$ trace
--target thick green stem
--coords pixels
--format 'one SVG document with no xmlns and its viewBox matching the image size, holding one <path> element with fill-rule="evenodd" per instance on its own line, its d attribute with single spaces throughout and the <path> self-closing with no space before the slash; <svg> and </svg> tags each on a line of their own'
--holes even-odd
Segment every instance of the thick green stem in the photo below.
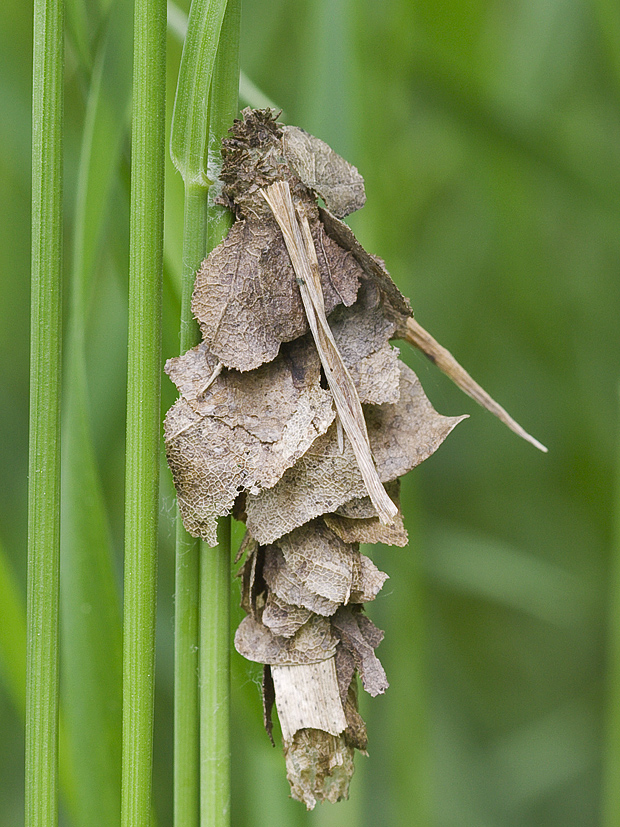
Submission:
<svg viewBox="0 0 620 827">
<path fill-rule="evenodd" d="M 58 607 L 60 520 L 60 392 L 61 370 L 61 293 L 63 64 L 63 0 L 34 0 L 32 179 L 32 262 L 28 537 L 27 682 L 26 720 L 26 789 L 25 822 L 28 827 L 42 827 L 57 824 L 58 704 Z"/>
<path fill-rule="evenodd" d="M 160 436 L 161 314 L 163 246 L 165 60 L 166 6 L 164 0 L 136 0 L 134 27 L 133 111 L 130 237 L 127 422 L 123 655 L 123 723 L 121 824 L 125 827 L 147 827 L 151 820 L 155 618 L 156 592 L 159 456 Z"/>
</svg>

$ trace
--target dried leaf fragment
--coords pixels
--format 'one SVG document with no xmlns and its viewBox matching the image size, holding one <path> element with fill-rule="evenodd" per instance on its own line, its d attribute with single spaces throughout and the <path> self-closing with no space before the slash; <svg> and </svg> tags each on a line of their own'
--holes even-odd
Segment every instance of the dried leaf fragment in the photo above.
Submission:
<svg viewBox="0 0 620 827">
<path fill-rule="evenodd" d="M 262 614 L 262 623 L 276 636 L 291 637 L 308 621 L 312 614 L 312 610 L 296 604 L 287 602 L 277 594 L 274 590 L 270 590 Z"/>
<path fill-rule="evenodd" d="M 301 572 L 293 565 L 288 565 L 282 552 L 276 545 L 265 547 L 265 565 L 263 571 L 263 575 L 271 593 L 279 599 L 280 603 L 276 606 L 272 606 L 267 618 L 263 617 L 263 623 L 273 629 L 272 615 L 277 609 L 284 610 L 287 604 L 327 617 L 333 614 L 339 606 L 339 602 L 319 594 L 307 585 L 303 577 L 303 566 Z"/>
<path fill-rule="evenodd" d="M 372 696 L 385 692 L 389 685 L 383 667 L 374 653 L 374 649 L 383 637 L 383 633 L 375 627 L 370 620 L 357 612 L 353 612 L 350 608 L 341 607 L 332 619 L 332 625 L 341 638 L 343 646 L 349 651 L 358 670 L 365 690 Z"/>
<path fill-rule="evenodd" d="M 276 485 L 255 495 L 247 494 L 247 528 L 260 543 L 269 544 L 319 515 L 332 512 L 353 499 L 367 496 L 367 491 L 349 441 L 345 442 L 344 453 L 339 448 L 335 426 L 333 424 L 282 477 Z M 384 482 L 395 480 L 430 456 L 464 417 L 445 417 L 438 414 L 425 395 L 415 374 L 400 362 L 400 397 L 398 403 L 365 407 L 365 413 L 369 437 L 379 477 Z"/>
<path fill-rule="evenodd" d="M 335 652 L 337 641 L 332 632 L 328 619 L 313 614 L 294 636 L 288 638 L 276 637 L 261 623 L 250 616 L 243 619 L 238 628 L 235 637 L 235 646 L 238 652 L 249 660 L 269 665 L 285 665 L 317 663 L 333 656 Z"/>
<path fill-rule="evenodd" d="M 283 149 L 290 165 L 298 175 L 301 181 L 311 190 L 321 196 L 329 209 L 337 216 L 341 218 L 363 207 L 366 199 L 363 179 L 355 167 L 336 153 L 324 142 L 295 126 L 283 126 Z"/>
<path fill-rule="evenodd" d="M 308 330 L 294 271 L 276 224 L 268 215 L 259 221 L 250 218 L 234 223 L 225 240 L 212 251 L 198 271 L 192 301 L 192 309 L 199 323 L 205 344 L 225 366 L 242 371 L 252 370 L 276 357 L 282 343 L 298 338 Z M 319 246 L 319 264 L 321 283 L 329 313 L 339 303 L 352 304 L 355 300 L 362 271 L 355 259 L 324 234 L 317 218 L 312 227 Z"/>
<path fill-rule="evenodd" d="M 230 512 L 240 491 L 257 491 L 275 484 L 287 468 L 297 461 L 335 418 L 331 394 L 320 386 L 320 365 L 315 352 L 295 342 L 285 348 L 277 359 L 248 374 L 227 371 L 219 376 L 203 395 L 193 396 L 197 386 L 196 367 L 202 358 L 207 374 L 210 370 L 209 352 L 201 345 L 183 356 L 168 362 L 166 366 L 189 397 L 182 396 L 168 412 L 164 428 L 168 461 L 173 474 L 179 505 L 186 529 L 195 536 L 202 536 L 211 546 L 216 544 L 215 518 Z"/>
</svg>

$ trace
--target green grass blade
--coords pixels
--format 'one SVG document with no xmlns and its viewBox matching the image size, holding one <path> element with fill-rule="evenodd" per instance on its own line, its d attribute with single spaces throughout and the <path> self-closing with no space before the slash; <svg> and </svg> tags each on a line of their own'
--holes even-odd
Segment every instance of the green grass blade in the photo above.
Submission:
<svg viewBox="0 0 620 827">
<path fill-rule="evenodd" d="M 58 817 L 57 780 L 58 744 L 58 600 L 60 521 L 60 434 L 62 221 L 63 91 L 64 46 L 62 0 L 36 0 L 34 8 L 33 65 L 31 339 L 28 534 L 28 571 L 26 741 L 26 827 L 43 827 L 55 825 Z"/>
<path fill-rule="evenodd" d="M 90 288 L 100 251 L 103 225 L 109 213 L 109 200 L 128 123 L 127 117 L 131 80 L 131 31 L 130 8 L 118 2 L 113 6 L 107 31 L 95 61 L 87 105 L 78 179 L 71 292 L 71 312 L 67 350 L 66 388 L 63 429 L 63 498 L 61 598 L 62 602 L 63 656 L 62 691 L 76 774 L 77 811 L 76 822 L 84 827 L 96 823 L 102 827 L 117 825 L 120 817 L 121 711 L 121 684 L 122 677 L 120 604 L 114 573 L 113 550 L 93 445 L 85 348 L 89 329 Z"/>
<path fill-rule="evenodd" d="M 199 809 L 199 712 L 198 689 L 199 559 L 200 541 L 186 533 L 181 518 L 177 513 L 175 565 L 175 680 L 174 705 L 174 823 L 180 827 L 197 824 Z M 199 341 L 199 332 L 191 311 L 191 298 L 196 271 L 206 252 L 207 212 L 207 191 L 204 187 L 188 185 L 185 189 L 183 239 L 183 263 L 180 322 L 180 350 L 182 354 Z"/>
<path fill-rule="evenodd" d="M 242 71 L 239 71 L 239 97 L 244 104 L 256 108 L 269 108 L 277 110 L 281 109 Z M 169 0 L 168 5 L 168 28 L 175 35 L 177 39 L 183 42 L 187 33 L 188 19 L 184 11 L 177 5 Z"/>
<path fill-rule="evenodd" d="M 222 23 L 226 6 L 226 0 L 194 0 L 191 7 L 181 62 L 171 130 L 171 156 L 186 185 L 195 184 L 207 187 L 210 182 L 207 170 L 208 134 L 208 99 Z"/>
<path fill-rule="evenodd" d="M 162 0 L 137 0 L 135 7 L 134 38 L 132 157 L 130 228 L 127 424 L 125 518 L 125 554 L 123 652 L 123 726 L 121 824 L 125 827 L 147 827 L 151 819 L 155 624 L 160 423 L 161 325 L 163 248 L 163 199 L 164 195 L 166 8 Z"/>
</svg>

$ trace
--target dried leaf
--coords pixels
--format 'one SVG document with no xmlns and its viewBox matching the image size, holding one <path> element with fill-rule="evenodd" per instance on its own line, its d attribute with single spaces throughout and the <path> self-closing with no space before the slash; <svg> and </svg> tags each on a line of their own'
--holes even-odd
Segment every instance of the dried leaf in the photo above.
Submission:
<svg viewBox="0 0 620 827">
<path fill-rule="evenodd" d="M 328 208 L 337 216 L 341 218 L 363 207 L 366 199 L 363 179 L 356 168 L 336 153 L 324 142 L 295 126 L 282 126 L 282 140 L 284 153 L 290 165 L 308 188 L 322 197 Z"/>
<path fill-rule="evenodd" d="M 253 536 L 261 543 L 270 543 L 319 515 L 332 512 L 354 498 L 366 496 L 366 489 L 349 442 L 345 442 L 344 453 L 339 450 L 335 425 L 318 438 L 296 464 L 286 471 L 275 486 L 256 495 L 247 494 L 247 525 Z M 400 400 L 395 405 L 367 406 L 365 412 L 370 441 L 380 480 L 384 482 L 396 479 L 420 463 L 433 453 L 457 424 L 467 417 L 445 417 L 437 414 L 425 395 L 415 374 L 401 362 Z"/>
<path fill-rule="evenodd" d="M 388 578 L 387 574 L 380 571 L 368 557 L 360 554 L 359 559 L 359 566 L 355 568 L 350 599 L 350 603 L 365 603 L 374 600 Z"/>
<path fill-rule="evenodd" d="M 288 778 L 293 798 L 304 803 L 309 811 L 313 809 L 317 802 L 327 801 L 334 803 L 348 797 L 349 784 L 354 771 L 354 748 L 348 745 L 345 734 L 334 736 L 321 730 L 305 729 L 297 732 L 290 743 L 284 743 L 284 751 Z"/>
<path fill-rule="evenodd" d="M 256 597 L 255 590 L 256 569 L 257 561 L 257 544 L 255 543 L 255 549 L 247 555 L 245 562 L 238 572 L 238 576 L 241 577 L 242 584 L 241 589 L 241 599 L 240 604 L 246 613 L 255 616 Z"/>
<path fill-rule="evenodd" d="M 273 219 L 266 215 L 260 222 L 251 218 L 234 223 L 225 240 L 212 251 L 197 273 L 191 309 L 199 322 L 205 345 L 228 367 L 244 371 L 252 370 L 275 358 L 282 343 L 298 338 L 308 330 L 294 271 L 282 238 Z M 328 313 L 340 302 L 351 305 L 355 300 L 362 270 L 353 257 L 325 235 L 317 217 L 312 224 L 313 236 L 317 245 L 321 283 Z"/>
<path fill-rule="evenodd" d="M 398 349 L 390 346 L 388 340 L 394 335 L 395 325 L 386 313 L 380 292 L 374 283 L 366 279 L 362 281 L 356 302 L 350 307 L 339 306 L 329 317 L 329 325 L 337 347 L 350 374 L 361 402 L 371 404 L 396 403 L 399 397 L 399 386 Z"/>
<path fill-rule="evenodd" d="M 309 619 L 312 613 L 310 609 L 287 602 L 276 594 L 274 590 L 269 592 L 262 614 L 262 622 L 275 636 L 292 637 Z M 329 614 L 333 613 L 334 609 Z"/>
<path fill-rule="evenodd" d="M 166 451 L 176 487 L 179 505 L 186 529 L 195 536 L 200 536 L 213 546 L 216 542 L 215 518 L 230 512 L 240 491 L 256 491 L 275 484 L 282 475 L 327 428 L 334 418 L 331 395 L 320 386 L 320 370 L 316 353 L 301 342 L 287 346 L 276 360 L 249 374 L 227 371 L 218 377 L 206 393 L 198 397 L 181 397 L 169 411 L 165 421 Z M 207 353 L 195 349 L 182 357 L 169 361 L 170 370 L 184 388 L 195 387 L 196 362 Z M 190 377 L 187 381 L 179 376 L 187 364 Z"/>
<path fill-rule="evenodd" d="M 328 599 L 336 605 L 348 602 L 353 583 L 353 574 L 360 557 L 358 547 L 341 541 L 320 519 L 306 524 L 276 541 L 283 554 L 288 569 L 294 573 L 310 592 Z"/>
<path fill-rule="evenodd" d="M 376 516 L 370 498 L 358 498 L 350 501 L 339 507 L 335 514 L 326 514 L 323 518 L 326 524 L 345 542 L 370 544 L 383 543 L 387 545 L 406 546 L 408 542 L 408 536 L 404 526 L 402 512 L 400 508 L 400 479 L 386 483 L 386 490 L 399 509 L 393 525 L 389 526 L 382 525 Z"/>
<path fill-rule="evenodd" d="M 380 662 L 374 653 L 374 649 L 383 637 L 383 633 L 375 627 L 369 619 L 347 607 L 341 607 L 332 619 L 332 624 L 335 630 L 340 636 L 343 645 L 351 653 L 356 667 L 359 672 L 364 688 L 373 697 L 384 692 L 388 687 L 386 675 Z"/>
<path fill-rule="evenodd" d="M 272 666 L 271 670 L 275 689 L 275 700 L 284 742 L 290 741 L 297 730 L 308 728 L 320 729 L 333 735 L 339 735 L 346 728 L 347 722 L 340 698 L 334 657 L 321 662 L 306 665 Z"/>
<path fill-rule="evenodd" d="M 394 321 L 399 331 L 404 331 L 406 327 L 406 321 L 412 314 L 409 300 L 401 294 L 385 268 L 384 263 L 381 259 L 366 252 L 349 227 L 328 210 L 319 209 L 319 215 L 327 236 L 338 244 L 341 248 L 351 252 L 365 273 L 376 285 L 381 292 L 384 301 L 391 314 Z"/>
<path fill-rule="evenodd" d="M 281 550 L 274 545 L 265 547 L 265 558 L 264 577 L 270 589 L 280 600 L 292 605 L 304 608 L 326 617 L 331 616 L 337 609 L 341 601 L 336 601 L 320 595 L 306 584 L 296 569 L 294 564 L 288 565 Z M 305 568 L 305 560 L 300 567 L 302 574 Z M 263 619 L 264 624 L 271 627 L 271 623 Z M 349 587 L 350 589 L 351 578 L 349 578 Z M 269 621 L 271 616 L 267 615 Z"/>
<path fill-rule="evenodd" d="M 339 641 L 336 649 L 335 658 L 335 663 L 341 700 L 344 705 L 348 696 L 348 692 L 355 673 L 355 663 L 351 651 L 345 647 L 341 640 Z"/>
<path fill-rule="evenodd" d="M 405 547 L 408 543 L 408 535 L 404 527 L 402 513 L 399 511 L 392 525 L 386 526 L 376 516 L 364 519 L 351 519 L 335 514 L 324 514 L 324 519 L 329 528 L 345 542 L 350 543 L 371 544 L 380 543 L 393 546 Z"/>
<path fill-rule="evenodd" d="M 297 278 L 306 315 L 342 425 L 350 441 L 367 493 L 371 498 L 381 521 L 390 524 L 397 512 L 397 508 L 388 497 L 377 474 L 370 448 L 366 426 L 359 398 L 353 381 L 343 361 L 327 321 L 316 250 L 306 215 L 293 202 L 287 181 L 278 181 L 261 191 L 271 209 L 282 232 Z"/>
<path fill-rule="evenodd" d="M 249 660 L 269 665 L 284 665 L 316 663 L 334 656 L 337 641 L 332 632 L 328 619 L 313 614 L 308 622 L 291 638 L 276 637 L 261 623 L 250 616 L 242 620 L 235 635 L 235 646 L 238 652 Z"/>
<path fill-rule="evenodd" d="M 347 721 L 347 727 L 343 734 L 346 742 L 351 746 L 365 753 L 368 745 L 368 739 L 366 726 L 358 710 L 357 687 L 357 682 L 354 678 L 350 683 L 344 705 L 345 716 Z"/>
</svg>

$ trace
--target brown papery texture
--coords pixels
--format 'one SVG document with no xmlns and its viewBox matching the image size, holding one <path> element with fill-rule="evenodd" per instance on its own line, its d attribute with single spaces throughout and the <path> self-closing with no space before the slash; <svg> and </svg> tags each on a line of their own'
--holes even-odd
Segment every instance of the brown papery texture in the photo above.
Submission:
<svg viewBox="0 0 620 827">
<path fill-rule="evenodd" d="M 347 798 L 355 750 L 365 752 L 369 737 L 358 710 L 358 682 L 372 696 L 385 692 L 389 683 L 375 651 L 383 636 L 366 615 L 364 606 L 375 599 L 387 578 L 360 549 L 360 544 L 383 543 L 404 547 L 408 539 L 399 505 L 399 478 L 432 454 L 463 417 L 441 417 L 428 401 L 415 374 L 401 362 L 390 340 L 403 336 L 412 311 L 380 260 L 365 251 L 341 219 L 365 203 L 363 180 L 359 172 L 323 142 L 298 128 L 278 124 L 271 110 L 245 110 L 223 143 L 221 203 L 232 209 L 236 219 L 226 239 L 204 261 L 196 277 L 192 306 L 202 333 L 202 343 L 166 364 L 166 371 L 181 394 L 164 421 L 166 449 L 186 530 L 215 545 L 217 517 L 232 513 L 246 522 L 247 534 L 240 553 L 241 603 L 247 615 L 236 631 L 235 646 L 245 658 L 263 664 L 264 724 L 271 738 L 273 705 L 278 713 L 291 795 L 307 805 Z"/>
</svg>

